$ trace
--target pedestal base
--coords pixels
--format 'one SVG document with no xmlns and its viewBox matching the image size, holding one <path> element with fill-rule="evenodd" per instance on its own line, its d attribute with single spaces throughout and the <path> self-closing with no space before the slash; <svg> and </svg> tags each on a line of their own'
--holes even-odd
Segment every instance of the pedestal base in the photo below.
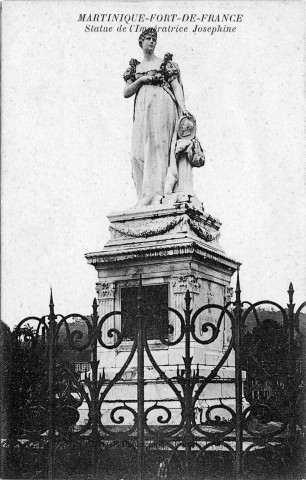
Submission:
<svg viewBox="0 0 306 480">
<path fill-rule="evenodd" d="M 144 287 L 157 286 L 166 286 L 168 294 L 168 306 L 183 313 L 185 306 L 185 295 L 188 288 L 191 295 L 191 307 L 194 311 L 204 304 L 212 305 L 199 315 L 195 324 L 195 332 L 198 338 L 206 341 L 208 333 L 201 328 L 204 323 L 217 324 L 220 312 L 214 308 L 212 304 L 222 306 L 231 299 L 230 279 L 240 264 L 227 256 L 219 244 L 221 222 L 194 206 L 191 202 L 178 202 L 173 205 L 152 206 L 141 209 L 134 209 L 109 215 L 111 238 L 102 251 L 86 254 L 87 261 L 97 269 L 99 280 L 97 287 L 99 306 L 99 313 L 101 317 L 114 310 L 121 311 L 123 289 L 137 287 L 140 273 Z M 213 343 L 202 344 L 195 341 L 191 342 L 192 369 L 198 367 L 205 377 L 218 363 L 228 347 L 232 333 L 229 319 L 224 317 L 218 336 Z M 234 406 L 234 361 L 232 352 L 218 372 L 219 377 L 206 387 L 199 398 L 197 406 L 202 413 L 212 403 L 216 403 L 220 398 Z M 178 367 L 184 368 L 185 344 L 183 340 L 175 346 L 166 347 L 157 339 L 152 339 L 149 346 L 155 361 L 167 376 L 174 377 Z M 167 384 L 161 384 L 158 373 L 150 364 L 149 359 L 145 355 L 145 379 L 146 383 L 145 402 L 158 402 L 169 405 L 170 410 L 176 411 L 172 421 L 177 422 L 178 409 L 177 400 L 171 391 L 167 393 Z M 105 368 L 105 377 L 111 380 L 125 363 L 132 347 L 132 342 L 124 341 L 118 348 L 111 350 L 99 347 L 99 369 Z M 136 354 L 124 373 L 123 377 L 109 393 L 108 401 L 110 409 L 114 407 L 114 401 L 120 399 L 125 402 L 136 401 Z M 122 327 L 120 317 L 108 319 L 102 334 L 103 342 L 107 345 L 112 345 L 113 339 L 108 336 L 109 329 L 116 328 L 120 331 Z M 172 311 L 168 320 L 173 329 L 168 338 L 172 341 L 180 335 L 181 323 Z M 103 415 L 109 415 L 108 406 Z"/>
</svg>

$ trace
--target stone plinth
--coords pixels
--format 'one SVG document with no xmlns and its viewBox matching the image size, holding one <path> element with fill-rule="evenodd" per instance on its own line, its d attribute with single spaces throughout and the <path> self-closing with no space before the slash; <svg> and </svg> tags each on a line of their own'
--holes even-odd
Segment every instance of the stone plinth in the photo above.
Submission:
<svg viewBox="0 0 306 480">
<path fill-rule="evenodd" d="M 182 202 L 172 205 L 161 205 L 109 214 L 111 237 L 102 251 L 86 254 L 87 262 L 94 266 L 98 274 L 97 290 L 100 317 L 113 310 L 121 310 L 121 292 L 125 287 L 137 287 L 141 273 L 143 286 L 168 285 L 168 305 L 182 313 L 185 306 L 184 300 L 187 289 L 190 291 L 193 311 L 205 304 L 213 304 L 224 305 L 230 298 L 231 291 L 230 284 L 231 277 L 240 264 L 227 256 L 219 243 L 220 229 L 221 223 L 189 202 Z M 210 371 L 219 361 L 228 346 L 231 335 L 230 323 L 228 318 L 222 324 L 222 330 L 215 342 L 204 346 L 192 340 L 191 349 L 194 365 L 198 364 L 203 371 Z M 233 399 L 234 375 L 233 352 L 223 365 L 219 380 L 206 389 L 202 399 L 213 401 L 219 398 Z M 173 347 L 166 347 L 157 340 L 150 340 L 150 347 L 158 365 L 171 376 L 177 365 L 183 366 L 184 341 Z M 99 347 L 100 368 L 105 367 L 106 377 L 112 378 L 128 357 L 132 342 L 124 341 L 116 350 L 109 350 Z M 151 372 L 149 359 L 145 356 L 146 376 L 149 382 L 147 388 L 148 398 L 159 396 L 160 401 L 171 402 L 171 392 L 165 393 L 154 376 L 156 372 Z M 207 333 L 202 332 L 201 327 L 204 322 L 216 323 L 220 312 L 209 308 L 197 318 L 196 329 L 198 337 L 204 340 Z M 136 359 L 134 357 L 126 373 L 130 387 L 123 397 L 135 394 L 135 377 Z M 106 332 L 111 328 L 120 328 L 120 317 L 110 318 L 102 333 L 103 340 L 107 345 L 112 343 Z M 177 338 L 180 330 L 180 325 L 176 315 L 169 313 L 169 323 L 174 327 L 170 340 Z M 119 398 L 123 390 L 123 385 L 118 385 L 113 393 Z"/>
<path fill-rule="evenodd" d="M 186 286 L 191 290 L 193 294 L 198 295 L 201 303 L 214 300 L 223 304 L 230 283 L 230 279 L 239 264 L 226 255 L 219 244 L 220 228 L 221 224 L 218 220 L 190 206 L 186 202 L 171 206 L 147 207 L 143 210 L 133 210 L 109 215 L 111 238 L 102 251 L 86 254 L 87 261 L 97 269 L 99 280 L 97 288 L 100 301 L 114 297 L 117 309 L 119 299 L 120 282 L 137 282 L 141 272 L 145 283 L 163 283 L 166 279 L 175 296 L 186 292 Z M 205 280 L 206 289 L 200 283 Z"/>
</svg>

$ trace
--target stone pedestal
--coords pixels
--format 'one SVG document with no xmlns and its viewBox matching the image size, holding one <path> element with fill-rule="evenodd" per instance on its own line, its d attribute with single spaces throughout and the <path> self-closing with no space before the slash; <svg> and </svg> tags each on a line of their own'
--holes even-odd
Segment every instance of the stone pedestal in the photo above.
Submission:
<svg viewBox="0 0 306 480">
<path fill-rule="evenodd" d="M 87 262 L 94 266 L 98 274 L 97 290 L 100 317 L 111 311 L 121 309 L 121 292 L 123 288 L 137 286 L 141 273 L 143 286 L 167 284 L 169 306 L 183 312 L 185 304 L 184 298 L 187 290 L 191 293 L 193 311 L 207 303 L 223 305 L 231 298 L 230 281 L 239 264 L 225 254 L 219 243 L 220 229 L 220 222 L 202 211 L 201 207 L 195 206 L 190 202 L 183 201 L 168 205 L 149 206 L 142 209 L 134 209 L 109 215 L 111 237 L 102 251 L 86 254 Z M 214 343 L 204 346 L 192 340 L 191 351 L 194 365 L 199 364 L 200 374 L 204 376 L 218 363 L 228 345 L 231 336 L 230 323 L 225 321 L 222 326 L 222 332 Z M 207 406 L 218 401 L 220 397 L 233 403 L 234 393 L 234 363 L 232 352 L 219 372 L 220 378 L 204 390 L 199 405 Z M 170 377 L 175 375 L 177 365 L 183 366 L 184 342 L 169 348 L 162 345 L 160 341 L 150 340 L 151 349 L 158 364 Z M 132 342 L 125 341 L 116 350 L 109 350 L 99 347 L 100 368 L 105 367 L 106 377 L 112 378 L 128 357 Z M 172 402 L 171 392 L 159 385 L 158 373 L 151 368 L 148 358 L 145 355 L 148 396 L 152 401 Z M 111 396 L 118 399 L 127 400 L 136 397 L 136 357 L 125 374 L 126 378 L 130 383 L 130 389 L 126 387 L 126 383 L 117 385 Z M 206 339 L 200 327 L 204 322 L 216 323 L 218 314 L 214 309 L 207 309 L 199 318 L 196 325 L 198 337 Z M 102 337 L 105 344 L 113 342 L 107 335 L 107 330 L 113 327 L 120 328 L 120 317 L 109 318 L 107 328 L 103 328 Z M 173 327 L 172 339 L 178 337 L 179 323 L 174 314 L 169 313 L 169 322 Z"/>
</svg>

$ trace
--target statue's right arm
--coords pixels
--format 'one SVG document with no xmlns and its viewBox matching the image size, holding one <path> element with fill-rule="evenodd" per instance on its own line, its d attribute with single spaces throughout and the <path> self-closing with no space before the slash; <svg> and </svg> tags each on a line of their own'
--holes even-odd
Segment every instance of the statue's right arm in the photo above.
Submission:
<svg viewBox="0 0 306 480">
<path fill-rule="evenodd" d="M 128 98 L 132 96 L 136 93 L 138 92 L 143 83 L 142 77 L 140 77 L 132 83 L 127 83 L 124 89 L 124 90 L 123 94 L 125 98 Z"/>
<path fill-rule="evenodd" d="M 132 96 L 136 93 L 137 93 L 140 88 L 143 84 L 147 84 L 152 83 L 152 77 L 145 75 L 143 75 L 143 76 L 139 78 L 132 83 L 126 83 L 123 94 L 125 98 L 128 98 Z"/>
</svg>

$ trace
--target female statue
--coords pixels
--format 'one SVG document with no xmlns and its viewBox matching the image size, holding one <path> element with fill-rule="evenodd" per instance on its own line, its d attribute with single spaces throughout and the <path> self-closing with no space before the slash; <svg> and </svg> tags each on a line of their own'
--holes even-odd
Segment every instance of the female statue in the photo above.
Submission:
<svg viewBox="0 0 306 480">
<path fill-rule="evenodd" d="M 157 33 L 155 29 L 149 28 L 142 32 L 139 38 L 139 44 L 143 51 L 143 59 L 141 63 L 134 59 L 130 60 L 129 67 L 124 74 L 126 85 L 124 91 L 125 98 L 135 95 L 134 118 L 132 137 L 132 173 L 138 197 L 137 206 L 144 206 L 152 204 L 159 204 L 164 196 L 172 193 L 178 179 L 177 162 L 175 155 L 179 117 L 183 115 L 191 116 L 186 109 L 178 65 L 172 61 L 172 55 L 168 53 L 162 59 L 156 56 L 154 52 L 157 40 Z"/>
</svg>

